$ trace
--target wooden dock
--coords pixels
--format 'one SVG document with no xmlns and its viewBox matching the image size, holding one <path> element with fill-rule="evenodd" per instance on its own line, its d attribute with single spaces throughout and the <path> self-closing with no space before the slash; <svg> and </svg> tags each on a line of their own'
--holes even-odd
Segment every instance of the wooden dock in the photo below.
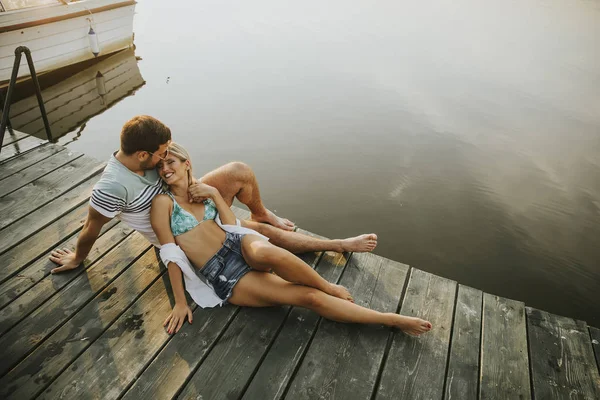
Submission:
<svg viewBox="0 0 600 400">
<path fill-rule="evenodd" d="M 495 296 L 372 254 L 309 253 L 301 257 L 327 279 L 347 286 L 360 305 L 429 319 L 435 328 L 418 339 L 384 327 L 347 325 L 324 320 L 308 310 L 289 307 L 257 309 L 229 306 L 206 310 L 194 307 L 194 322 L 170 337 L 161 326 L 173 303 L 168 277 L 149 242 L 117 220 L 106 225 L 83 267 L 65 274 L 50 275 L 49 251 L 58 247 L 72 248 L 86 216 L 88 198 L 104 164 L 66 148 L 18 133 L 5 136 L 0 161 L 0 399 L 58 398 L 83 399 L 315 399 L 600 399 L 600 330 L 573 319 L 527 307 L 521 302 Z M 236 215 L 243 218 L 248 212 L 235 208 Z"/>
</svg>

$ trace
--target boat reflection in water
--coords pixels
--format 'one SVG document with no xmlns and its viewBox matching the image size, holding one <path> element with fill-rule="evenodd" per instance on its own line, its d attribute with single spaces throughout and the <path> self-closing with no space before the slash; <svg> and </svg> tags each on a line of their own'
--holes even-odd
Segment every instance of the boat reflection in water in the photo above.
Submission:
<svg viewBox="0 0 600 400">
<path fill-rule="evenodd" d="M 57 139 L 81 127 L 81 131 L 89 119 L 136 92 L 145 82 L 141 75 L 133 49 L 127 49 L 101 59 L 89 61 L 51 72 L 40 77 L 43 98 L 53 138 Z M 10 121 L 14 129 L 42 138 L 46 138 L 46 134 L 31 80 L 17 84 L 15 93 L 19 97 L 13 99 L 10 111 Z"/>
</svg>

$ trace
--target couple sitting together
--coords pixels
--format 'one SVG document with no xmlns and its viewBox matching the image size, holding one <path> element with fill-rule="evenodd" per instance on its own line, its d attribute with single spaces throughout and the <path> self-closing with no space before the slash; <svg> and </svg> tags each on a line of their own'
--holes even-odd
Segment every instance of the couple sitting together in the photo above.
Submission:
<svg viewBox="0 0 600 400">
<path fill-rule="evenodd" d="M 192 313 L 185 296 L 184 285 L 193 300 L 201 307 L 212 307 L 229 303 L 241 306 L 259 307 L 289 305 L 309 308 L 324 317 L 338 322 L 376 324 L 399 328 L 409 334 L 416 335 L 431 330 L 431 324 L 422 319 L 375 311 L 355 304 L 345 287 L 330 283 L 294 254 L 310 251 L 371 252 L 377 244 L 377 235 L 370 234 L 339 240 L 324 240 L 293 232 L 294 224 L 273 214 L 262 203 L 255 175 L 246 164 L 233 162 L 208 173 L 198 180 L 194 179 L 189 154 L 181 145 L 171 142 L 171 130 L 152 116 L 138 116 L 125 123 L 121 133 L 121 148 L 109 160 L 100 180 L 95 184 L 90 200 L 88 217 L 78 238 L 75 253 L 65 248 L 52 251 L 50 259 L 61 266 L 51 270 L 55 273 L 78 267 L 90 251 L 104 224 L 116 217 L 143 235 L 160 250 L 160 256 L 167 267 L 176 304 L 164 323 L 169 333 L 177 333 L 187 317 L 192 322 Z M 251 211 L 250 220 L 238 221 L 230 208 L 235 197 Z"/>
</svg>

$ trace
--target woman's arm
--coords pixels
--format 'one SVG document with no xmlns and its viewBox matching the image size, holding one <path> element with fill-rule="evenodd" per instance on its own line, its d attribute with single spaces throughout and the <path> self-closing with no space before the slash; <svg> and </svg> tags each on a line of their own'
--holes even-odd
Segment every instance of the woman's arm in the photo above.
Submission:
<svg viewBox="0 0 600 400">
<path fill-rule="evenodd" d="M 187 315 L 190 325 L 192 322 L 192 312 L 187 303 L 183 283 L 183 275 L 178 265 L 170 261 L 167 268 L 175 300 L 175 305 L 172 311 L 166 319 L 163 326 L 169 325 L 167 330 L 169 334 L 178 332 L 185 321 Z M 166 195 L 158 195 L 153 200 L 150 215 L 152 227 L 161 245 L 176 243 L 170 227 L 170 217 L 172 206 L 172 200 Z"/>
<path fill-rule="evenodd" d="M 197 181 L 193 186 L 193 195 L 195 199 L 202 198 L 210 198 L 214 202 L 220 217 L 222 223 L 226 225 L 236 225 L 236 219 L 235 215 L 231 210 L 228 204 L 225 202 L 220 193 L 217 189 L 209 185 Z"/>
<path fill-rule="evenodd" d="M 229 206 L 225 201 L 217 189 L 213 188 L 214 189 L 214 193 L 211 198 L 215 204 L 220 217 L 221 221 L 224 225 L 236 225 L 236 217 Z"/>
</svg>

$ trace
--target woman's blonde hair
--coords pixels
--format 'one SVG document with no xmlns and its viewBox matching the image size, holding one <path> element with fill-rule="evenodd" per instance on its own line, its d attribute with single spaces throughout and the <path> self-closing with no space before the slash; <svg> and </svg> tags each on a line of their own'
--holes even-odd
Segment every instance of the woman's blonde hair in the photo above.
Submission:
<svg viewBox="0 0 600 400">
<path fill-rule="evenodd" d="M 170 154 L 171 154 L 178 158 L 182 162 L 189 161 L 189 169 L 187 170 L 188 182 L 190 185 L 194 182 L 192 170 L 192 165 L 189 153 L 183 146 L 175 142 L 171 142 L 168 148 Z M 163 186 L 168 186 L 164 183 L 163 181 Z"/>
</svg>

